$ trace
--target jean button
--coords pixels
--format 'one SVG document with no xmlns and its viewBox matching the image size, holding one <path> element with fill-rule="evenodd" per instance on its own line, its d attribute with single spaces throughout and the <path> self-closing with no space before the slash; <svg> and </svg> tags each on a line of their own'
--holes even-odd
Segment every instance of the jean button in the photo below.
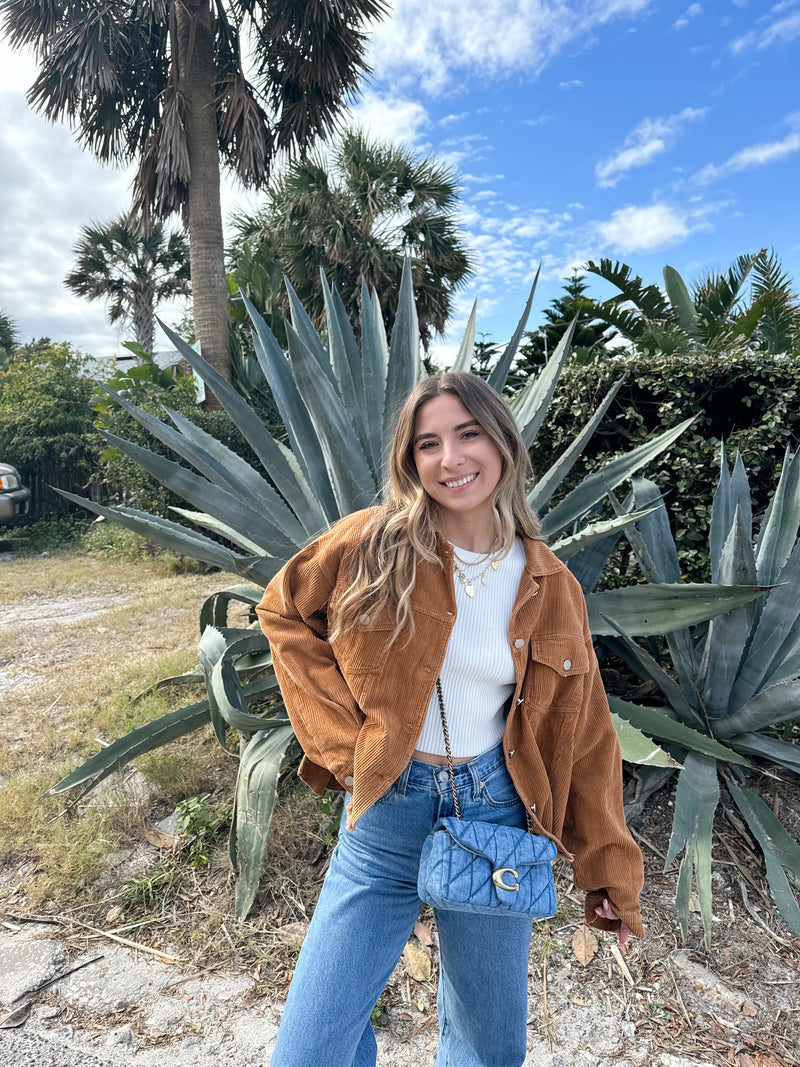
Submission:
<svg viewBox="0 0 800 1067">
<path fill-rule="evenodd" d="M 440 771 L 438 776 L 441 784 L 447 784 L 449 780 L 449 775 L 448 771 L 444 770 Z"/>
</svg>

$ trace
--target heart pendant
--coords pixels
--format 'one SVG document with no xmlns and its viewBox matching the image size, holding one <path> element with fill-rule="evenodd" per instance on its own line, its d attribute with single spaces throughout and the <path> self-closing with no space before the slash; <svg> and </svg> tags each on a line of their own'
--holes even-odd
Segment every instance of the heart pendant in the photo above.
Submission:
<svg viewBox="0 0 800 1067">
<path fill-rule="evenodd" d="M 471 584 L 465 585 L 465 591 L 468 596 L 472 598 L 475 594 L 475 586 Z"/>
</svg>

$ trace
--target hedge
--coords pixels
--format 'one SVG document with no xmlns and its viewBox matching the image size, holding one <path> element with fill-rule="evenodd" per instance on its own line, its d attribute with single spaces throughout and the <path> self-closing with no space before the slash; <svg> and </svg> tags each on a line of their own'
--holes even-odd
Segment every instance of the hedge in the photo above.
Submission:
<svg viewBox="0 0 800 1067">
<path fill-rule="evenodd" d="M 787 446 L 794 451 L 800 438 L 800 365 L 788 357 L 758 352 L 726 356 L 703 353 L 652 357 L 633 354 L 598 361 L 586 366 L 568 365 L 531 454 L 534 470 L 543 470 L 562 452 L 617 380 L 625 381 L 565 487 L 570 489 L 590 469 L 694 414 L 697 420 L 668 451 L 642 472 L 662 487 L 678 549 L 685 580 L 709 580 L 707 541 L 711 504 L 719 472 L 721 440 L 729 462 L 739 449 L 750 479 L 755 523 L 772 495 Z M 621 563 L 620 581 L 630 580 L 626 562 Z"/>
</svg>

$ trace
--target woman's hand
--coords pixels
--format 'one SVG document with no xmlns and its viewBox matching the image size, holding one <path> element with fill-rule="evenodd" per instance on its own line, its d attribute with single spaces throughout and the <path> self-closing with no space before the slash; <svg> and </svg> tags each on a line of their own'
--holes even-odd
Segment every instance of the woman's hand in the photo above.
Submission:
<svg viewBox="0 0 800 1067">
<path fill-rule="evenodd" d="M 618 932 L 618 937 L 619 945 L 623 946 L 629 938 L 631 931 L 627 924 L 621 920 L 612 907 L 608 898 L 604 898 L 602 905 L 595 908 L 595 914 L 604 919 L 609 920 L 616 920 L 620 921 L 620 926 Z"/>
</svg>

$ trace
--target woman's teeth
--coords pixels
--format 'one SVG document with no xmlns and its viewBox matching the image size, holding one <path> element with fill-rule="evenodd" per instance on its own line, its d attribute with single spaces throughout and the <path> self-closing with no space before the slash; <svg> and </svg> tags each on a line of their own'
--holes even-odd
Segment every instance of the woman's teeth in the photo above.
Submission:
<svg viewBox="0 0 800 1067">
<path fill-rule="evenodd" d="M 449 488 L 457 488 L 463 485 L 467 484 L 473 480 L 478 475 L 472 474 L 461 479 L 454 481 L 450 481 L 443 483 Z"/>
</svg>

